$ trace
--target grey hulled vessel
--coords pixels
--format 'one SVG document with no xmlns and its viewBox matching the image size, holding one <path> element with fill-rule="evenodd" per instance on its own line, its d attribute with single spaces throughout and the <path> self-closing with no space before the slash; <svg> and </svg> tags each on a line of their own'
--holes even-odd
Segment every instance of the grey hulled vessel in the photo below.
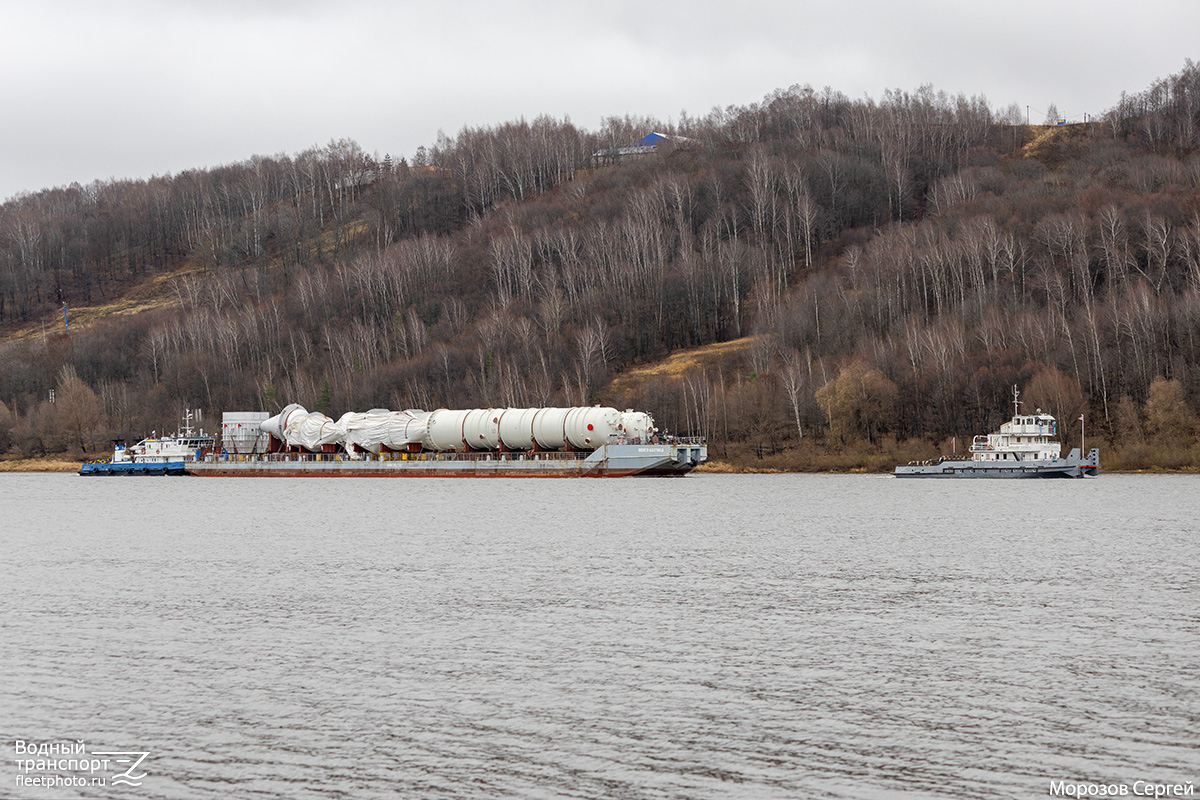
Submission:
<svg viewBox="0 0 1200 800">
<path fill-rule="evenodd" d="M 936 461 L 914 462 L 895 468 L 895 476 L 907 478 L 1077 478 L 1099 475 L 1099 449 L 1093 448 L 1083 457 L 1082 416 L 1081 421 L 1081 447 L 1072 449 L 1065 458 L 1061 456 L 1061 445 L 1057 440 L 1058 424 L 1055 418 L 1038 408 L 1036 414 L 1021 414 L 1018 388 L 1013 387 L 1014 418 L 1002 425 L 999 432 L 974 437 L 968 457 L 944 456 Z"/>
</svg>

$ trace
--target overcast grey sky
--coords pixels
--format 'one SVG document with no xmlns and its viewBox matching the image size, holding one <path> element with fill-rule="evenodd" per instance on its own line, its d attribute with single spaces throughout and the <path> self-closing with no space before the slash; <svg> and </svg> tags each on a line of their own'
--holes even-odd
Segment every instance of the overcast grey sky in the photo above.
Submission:
<svg viewBox="0 0 1200 800">
<path fill-rule="evenodd" d="M 614 0 L 590 4 L 527 1 L 410 3 L 393 0 L 114 0 L 81 2 L 0 0 L 0 200 L 22 191 L 109 178 L 136 178 L 244 160 L 254 154 L 293 153 L 334 138 L 354 138 L 366 151 L 406 157 L 444 131 L 548 113 L 594 131 L 608 115 L 702 116 L 714 107 L 756 102 L 775 89 L 804 83 L 877 99 L 889 88 L 912 90 L 925 83 L 950 93 L 983 94 L 996 109 L 1015 102 L 1041 121 L 1050 102 L 1068 117 L 1101 113 L 1116 103 L 1122 90 L 1134 92 L 1200 58 L 1200 0 L 1140 0 L 1134 3 L 1058 0 L 977 3 L 943 0 L 809 2 Z"/>
</svg>

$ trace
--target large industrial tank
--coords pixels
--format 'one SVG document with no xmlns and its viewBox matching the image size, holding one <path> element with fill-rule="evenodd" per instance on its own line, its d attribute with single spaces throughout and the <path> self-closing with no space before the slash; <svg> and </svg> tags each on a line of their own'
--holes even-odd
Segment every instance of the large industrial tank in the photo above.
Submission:
<svg viewBox="0 0 1200 800">
<path fill-rule="evenodd" d="M 526 409 L 511 408 L 502 410 L 498 419 L 499 438 L 506 448 L 513 450 L 530 450 L 534 444 L 533 421 L 541 409 Z"/>
<path fill-rule="evenodd" d="M 341 442 L 345 435 L 345 429 L 324 414 L 317 412 L 310 412 L 298 404 L 290 404 L 280 414 L 270 418 L 261 423 L 261 430 L 274 436 L 290 446 L 302 447 L 313 452 L 320 452 L 324 446 Z"/>
<path fill-rule="evenodd" d="M 373 453 L 378 453 L 385 448 L 396 451 L 405 450 L 412 444 L 421 442 L 425 438 L 428 412 L 412 411 L 393 412 L 386 409 L 373 409 L 365 413 L 347 412 L 337 422 L 346 432 L 343 443 L 348 451 L 352 451 L 351 445 Z"/>
<path fill-rule="evenodd" d="M 407 410 L 403 412 L 394 412 L 390 418 L 388 438 L 382 443 L 393 450 L 405 450 L 409 445 L 421 443 L 427 434 L 430 413 L 420 410 Z"/>
<path fill-rule="evenodd" d="M 563 448 L 566 443 L 564 424 L 566 418 L 572 409 L 566 408 L 542 408 L 536 410 L 531 426 L 534 439 L 540 448 L 548 450 L 555 450 Z"/>
<path fill-rule="evenodd" d="M 645 443 L 655 433 L 653 417 L 645 412 L 636 412 L 628 409 L 620 414 L 619 431 L 628 440 L 636 440 Z"/>
<path fill-rule="evenodd" d="M 469 411 L 463 421 L 463 438 L 469 447 L 476 450 L 495 450 L 499 448 L 499 416 L 504 409 L 474 409 Z"/>
<path fill-rule="evenodd" d="M 620 413 L 614 408 L 602 407 L 577 407 L 570 409 L 564 420 L 564 432 L 566 440 L 576 449 L 585 450 L 595 449 L 619 434 Z"/>
<path fill-rule="evenodd" d="M 353 447 L 379 453 L 379 443 L 381 439 L 381 433 L 380 428 L 386 428 L 386 418 L 380 409 L 374 409 L 365 413 L 353 412 L 347 412 L 338 419 L 338 424 L 346 431 L 343 444 L 347 450 L 353 452 Z"/>
<path fill-rule="evenodd" d="M 439 451 L 450 451 L 462 449 L 464 435 L 463 424 L 470 410 L 439 409 L 431 412 L 428 422 L 427 433 L 422 443 L 425 449 Z"/>
<path fill-rule="evenodd" d="M 265 420 L 260 423 L 260 429 L 265 432 L 273 436 L 278 440 L 283 441 L 285 437 L 284 431 L 288 421 L 294 414 L 307 414 L 307 410 L 299 404 L 292 403 L 288 405 L 278 414 Z"/>
</svg>

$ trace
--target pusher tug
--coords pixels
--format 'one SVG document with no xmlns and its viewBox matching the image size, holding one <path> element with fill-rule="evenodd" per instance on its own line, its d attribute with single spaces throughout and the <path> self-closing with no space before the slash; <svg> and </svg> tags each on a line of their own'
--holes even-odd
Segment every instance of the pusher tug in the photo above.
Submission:
<svg viewBox="0 0 1200 800">
<path fill-rule="evenodd" d="M 1065 459 L 1061 457 L 1061 444 L 1053 439 L 1057 434 L 1057 420 L 1040 409 L 1033 415 L 1019 413 L 1019 390 L 1013 386 L 1014 415 L 1011 421 L 1002 424 L 999 433 L 974 436 L 968 460 L 946 455 L 935 461 L 913 462 L 895 468 L 894 476 L 905 478 L 1069 478 L 1092 477 L 1099 475 L 1099 449 L 1091 448 L 1086 459 L 1081 457 L 1083 440 L 1081 434 L 1081 448 L 1073 448 Z"/>
</svg>

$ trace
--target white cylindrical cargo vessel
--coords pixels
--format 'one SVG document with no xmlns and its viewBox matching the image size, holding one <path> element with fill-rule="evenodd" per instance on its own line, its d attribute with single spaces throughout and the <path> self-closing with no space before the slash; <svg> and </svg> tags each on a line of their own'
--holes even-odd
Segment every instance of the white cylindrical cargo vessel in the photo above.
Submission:
<svg viewBox="0 0 1200 800">
<path fill-rule="evenodd" d="M 428 420 L 430 416 L 429 412 L 414 410 L 407 410 L 403 412 L 394 412 L 389 422 L 388 435 L 383 444 L 392 450 L 406 450 L 410 445 L 422 443 L 427 435 Z"/>
<path fill-rule="evenodd" d="M 337 443 L 344 439 L 345 430 L 329 417 L 321 412 L 311 412 L 305 415 L 292 415 L 285 430 L 286 441 L 290 445 L 303 447 L 313 452 L 321 452 L 325 446 Z"/>
<path fill-rule="evenodd" d="M 346 429 L 321 412 L 309 412 L 298 404 L 290 404 L 281 413 L 262 422 L 260 428 L 290 446 L 302 447 L 313 452 L 321 452 L 325 445 L 337 444 L 344 441 Z"/>
<path fill-rule="evenodd" d="M 603 445 L 618 434 L 619 414 L 616 409 L 603 407 L 578 407 L 570 409 L 564 420 L 564 431 L 566 440 L 575 448 L 581 450 L 591 450 Z"/>
<path fill-rule="evenodd" d="M 259 428 L 282 442 L 285 438 L 285 432 L 288 421 L 296 414 L 308 414 L 307 410 L 299 404 L 292 403 L 285 407 L 280 413 L 261 422 Z"/>
<path fill-rule="evenodd" d="M 378 415 L 374 410 L 365 413 L 347 412 L 338 419 L 338 423 L 346 433 L 342 443 L 345 449 L 350 450 L 354 447 L 378 453 L 376 441 L 377 437 L 373 436 L 377 427 Z"/>
<path fill-rule="evenodd" d="M 426 412 L 392 412 L 385 409 L 374 409 L 365 413 L 348 412 L 339 419 L 338 424 L 345 429 L 344 444 L 349 451 L 352 446 L 374 453 L 380 453 L 385 447 L 391 450 L 405 450 L 412 443 L 421 441 L 425 434 L 424 418 L 428 416 Z"/>
<path fill-rule="evenodd" d="M 628 440 L 637 440 L 644 443 L 654 434 L 654 420 L 647 412 L 635 412 L 628 409 L 620 414 L 619 431 Z"/>
<path fill-rule="evenodd" d="M 536 411 L 531 424 L 534 439 L 540 448 L 548 450 L 557 450 L 563 448 L 566 443 L 564 424 L 565 418 L 572 409 L 566 408 L 541 408 Z"/>
<path fill-rule="evenodd" d="M 534 445 L 533 420 L 541 409 L 527 409 L 509 408 L 501 411 L 498 422 L 499 436 L 501 441 L 508 450 L 530 450 Z"/>
<path fill-rule="evenodd" d="M 499 446 L 498 424 L 500 409 L 474 409 L 468 412 L 463 422 L 463 438 L 469 447 L 476 450 L 496 450 Z"/>
<path fill-rule="evenodd" d="M 451 451 L 463 449 L 464 443 L 464 421 L 471 410 L 439 409 L 430 414 L 427 433 L 422 443 L 426 449 L 438 451 Z"/>
<path fill-rule="evenodd" d="M 325 445 L 332 445 L 344 440 L 345 430 L 339 426 L 336 422 L 321 412 L 310 412 L 307 416 L 291 419 L 287 431 L 289 444 L 301 446 L 313 452 L 321 452 Z"/>
<path fill-rule="evenodd" d="M 389 412 L 384 419 L 378 443 L 371 442 L 370 451 L 377 453 L 382 451 L 385 447 L 391 450 L 404 450 L 408 442 L 407 432 L 412 420 L 409 414 L 405 412 Z"/>
</svg>

